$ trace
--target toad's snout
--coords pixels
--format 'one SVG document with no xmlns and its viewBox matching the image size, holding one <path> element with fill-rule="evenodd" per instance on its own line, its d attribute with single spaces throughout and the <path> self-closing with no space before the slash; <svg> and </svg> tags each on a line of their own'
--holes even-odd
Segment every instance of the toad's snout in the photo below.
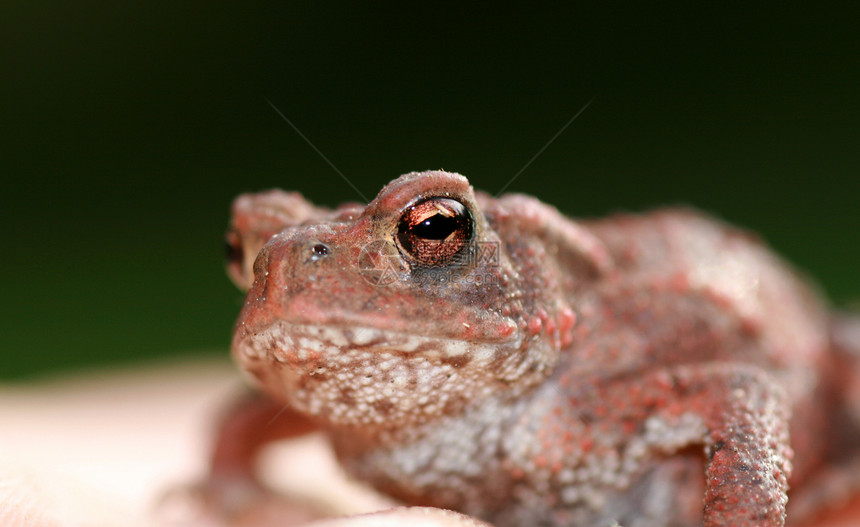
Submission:
<svg viewBox="0 0 860 527">
<path fill-rule="evenodd" d="M 253 281 L 237 325 L 255 327 L 269 324 L 275 320 L 318 323 L 325 321 L 327 308 L 336 292 L 344 289 L 342 271 L 349 268 L 350 248 L 334 241 L 331 232 L 321 232 L 329 229 L 311 227 L 287 230 L 273 237 L 260 251 L 253 264 Z"/>
</svg>

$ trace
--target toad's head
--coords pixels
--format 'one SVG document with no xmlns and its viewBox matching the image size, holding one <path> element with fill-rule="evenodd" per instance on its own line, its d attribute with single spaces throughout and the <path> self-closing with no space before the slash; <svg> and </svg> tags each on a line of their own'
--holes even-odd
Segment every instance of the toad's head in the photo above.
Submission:
<svg viewBox="0 0 860 527">
<path fill-rule="evenodd" d="M 330 425 L 396 426 L 456 412 L 472 402 L 491 396 L 522 393 L 550 373 L 560 350 L 571 342 L 575 315 L 564 300 L 561 273 L 554 267 L 551 247 L 515 226 L 522 224 L 523 197 L 495 199 L 475 193 L 464 176 L 438 171 L 405 174 L 387 185 L 367 207 L 352 204 L 332 210 L 315 207 L 299 196 L 278 191 L 241 196 L 234 205 L 232 230 L 227 234 L 231 257 L 230 274 L 239 285 L 250 289 L 236 326 L 233 342 L 233 356 L 268 394 Z"/>
</svg>

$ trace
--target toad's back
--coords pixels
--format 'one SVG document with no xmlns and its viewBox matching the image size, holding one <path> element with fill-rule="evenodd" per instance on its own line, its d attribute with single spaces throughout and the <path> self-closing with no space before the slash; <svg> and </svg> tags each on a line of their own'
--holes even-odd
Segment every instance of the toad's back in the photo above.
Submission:
<svg viewBox="0 0 860 527">
<path fill-rule="evenodd" d="M 666 324 L 676 331 L 685 331 L 685 324 L 711 327 L 709 335 L 714 341 L 733 340 L 718 345 L 691 347 L 681 356 L 666 343 L 661 346 L 652 343 L 648 354 L 671 353 L 677 360 L 745 360 L 774 368 L 818 369 L 828 350 L 828 312 L 816 292 L 787 265 L 770 251 L 754 236 L 690 210 L 668 209 L 644 215 L 619 215 L 584 225 L 604 243 L 614 264 L 614 271 L 599 288 L 611 314 L 619 313 L 638 314 L 633 320 L 635 329 L 649 336 Z M 592 318 L 597 324 L 618 323 L 613 316 Z"/>
</svg>

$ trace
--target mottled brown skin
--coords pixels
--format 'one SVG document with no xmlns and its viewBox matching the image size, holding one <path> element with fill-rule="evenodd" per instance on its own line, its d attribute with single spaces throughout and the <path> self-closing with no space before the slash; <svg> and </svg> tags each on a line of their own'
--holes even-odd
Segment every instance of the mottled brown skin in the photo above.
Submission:
<svg viewBox="0 0 860 527">
<path fill-rule="evenodd" d="M 565 219 L 557 210 L 527 196 L 476 194 L 463 176 L 439 171 L 406 174 L 388 184 L 368 206 L 346 205 L 334 211 L 313 206 L 298 195 L 276 191 L 239 197 L 233 209 L 230 274 L 239 286 L 250 289 L 235 330 L 232 354 L 265 395 L 239 406 L 225 422 L 213 461 L 213 478 L 251 477 L 255 454 L 266 442 L 317 428 L 326 432 L 348 472 L 405 503 L 455 509 L 502 526 L 694 526 L 784 526 L 789 487 L 793 504 L 806 482 L 840 459 L 849 459 L 857 433 L 858 322 L 851 318 L 834 318 L 813 290 L 752 236 L 689 210 L 667 210 L 584 221 Z M 828 498 L 811 492 L 796 515 L 806 517 Z"/>
</svg>

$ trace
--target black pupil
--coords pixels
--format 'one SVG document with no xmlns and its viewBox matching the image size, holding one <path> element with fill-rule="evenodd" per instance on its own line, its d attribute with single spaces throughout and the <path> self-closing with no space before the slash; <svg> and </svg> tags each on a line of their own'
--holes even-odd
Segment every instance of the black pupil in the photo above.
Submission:
<svg viewBox="0 0 860 527">
<path fill-rule="evenodd" d="M 437 214 L 424 220 L 413 227 L 413 234 L 418 237 L 430 240 L 444 240 L 459 228 L 461 221 L 461 217 L 447 217 L 440 214 Z"/>
<path fill-rule="evenodd" d="M 401 218 L 398 226 L 397 239 L 402 250 L 420 266 L 438 266 L 445 265 L 457 257 L 470 242 L 472 235 L 472 221 L 468 209 L 461 203 L 453 199 L 440 197 L 427 199 L 417 203 L 406 210 Z"/>
</svg>

